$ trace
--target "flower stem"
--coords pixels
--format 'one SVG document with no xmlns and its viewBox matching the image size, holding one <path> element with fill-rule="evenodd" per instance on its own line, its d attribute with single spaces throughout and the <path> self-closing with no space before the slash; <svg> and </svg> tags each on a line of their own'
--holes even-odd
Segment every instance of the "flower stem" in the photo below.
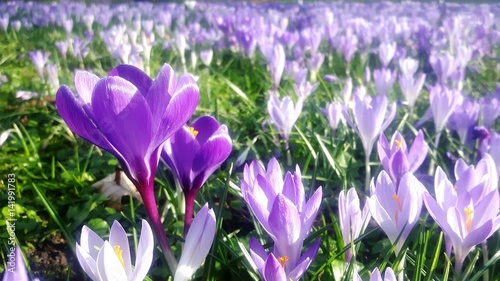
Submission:
<svg viewBox="0 0 500 281">
<path fill-rule="evenodd" d="M 187 192 L 189 193 L 185 193 L 185 206 L 184 227 L 184 238 L 186 237 L 189 229 L 192 222 L 193 217 L 194 201 L 196 196 L 196 192 Z"/>
<path fill-rule="evenodd" d="M 164 255 L 168 265 L 172 274 L 175 274 L 177 267 L 177 261 L 174 255 L 162 224 L 156 204 L 153 186 L 149 186 L 145 188 L 139 188 L 146 210 L 150 218 L 153 230 Z"/>
<path fill-rule="evenodd" d="M 486 241 L 485 240 L 482 244 L 483 263 L 485 265 L 487 264 L 489 259 L 488 258 L 488 249 Z M 489 279 L 489 270 L 486 270 L 483 275 L 483 279 L 484 281 L 488 281 Z"/>
<path fill-rule="evenodd" d="M 432 176 L 434 175 L 434 171 L 436 162 L 437 152 L 438 147 L 442 131 L 439 131 L 436 136 L 435 138 L 434 145 L 434 157 L 432 157 L 430 162 L 429 167 L 428 174 Z"/>
<path fill-rule="evenodd" d="M 287 157 L 287 166 L 292 166 L 292 161 L 291 154 L 288 141 L 289 140 L 285 140 L 285 146 Z"/>
<path fill-rule="evenodd" d="M 371 177 L 371 170 L 369 160 L 370 162 L 370 153 L 366 153 L 365 156 L 365 193 L 368 194 L 369 194 L 369 190 Z"/>
<path fill-rule="evenodd" d="M 398 275 L 398 281 L 404 281 L 404 272 L 406 257 L 406 250 L 403 251 L 405 251 L 399 264 L 397 269 Z"/>
</svg>

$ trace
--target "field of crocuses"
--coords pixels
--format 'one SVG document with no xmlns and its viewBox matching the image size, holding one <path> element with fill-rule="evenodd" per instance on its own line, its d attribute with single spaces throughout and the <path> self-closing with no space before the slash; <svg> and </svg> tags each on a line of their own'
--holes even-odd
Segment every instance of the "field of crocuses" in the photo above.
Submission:
<svg viewBox="0 0 500 281">
<path fill-rule="evenodd" d="M 255 3 L 251 2 L 119 3 L 85 3 L 63 1 L 51 3 L 33 2 L 0 2 L 0 203 L 1 270 L 4 280 L 372 280 L 500 280 L 500 197 L 499 193 L 500 151 L 500 30 L 500 4 L 469 4 L 417 2 L 355 2 Z"/>
</svg>

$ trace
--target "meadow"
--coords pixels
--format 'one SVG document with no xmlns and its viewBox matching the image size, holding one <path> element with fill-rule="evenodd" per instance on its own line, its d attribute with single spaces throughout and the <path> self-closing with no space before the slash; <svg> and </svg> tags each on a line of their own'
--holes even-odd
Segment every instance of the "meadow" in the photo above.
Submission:
<svg viewBox="0 0 500 281">
<path fill-rule="evenodd" d="M 499 4 L 412 2 L 312 2 L 300 3 L 206 2 L 164 3 L 130 2 L 119 3 L 35 2 L 0 2 L 0 233 L 3 280 L 312 280 L 500 280 L 500 197 L 498 189 L 500 170 L 500 20 Z"/>
</svg>

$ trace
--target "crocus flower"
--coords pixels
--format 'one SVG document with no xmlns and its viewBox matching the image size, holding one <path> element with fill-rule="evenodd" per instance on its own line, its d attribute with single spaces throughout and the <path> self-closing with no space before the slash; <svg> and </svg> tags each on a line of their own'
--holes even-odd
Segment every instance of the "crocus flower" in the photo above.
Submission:
<svg viewBox="0 0 500 281">
<path fill-rule="evenodd" d="M 301 252 L 304 240 L 307 236 L 311 228 L 320 206 L 322 194 L 322 187 L 318 188 L 307 202 L 305 198 L 305 194 L 298 165 L 294 175 L 288 171 L 283 179 L 279 162 L 274 158 L 269 161 L 266 171 L 256 160 L 249 165 L 245 165 L 241 185 L 241 189 L 243 197 L 259 222 L 274 242 L 273 254 L 278 259 L 283 261 L 283 267 L 287 276 L 300 264 Z"/>
<path fill-rule="evenodd" d="M 341 119 L 343 119 L 342 114 L 343 105 L 339 102 L 331 102 L 327 104 L 325 108 L 322 112 L 324 114 L 328 121 L 331 128 L 332 128 L 333 134 L 335 134 L 335 132 Z"/>
<path fill-rule="evenodd" d="M 498 176 L 494 162 L 486 153 L 476 166 L 469 166 L 460 158 L 455 164 L 455 176 L 457 180 L 454 185 L 449 181 L 446 175 L 440 167 L 436 169 L 434 184 L 436 199 L 428 194 L 424 194 L 424 202 L 430 214 L 445 234 L 446 252 L 450 257 L 452 247 L 455 255 L 455 271 L 460 275 L 464 260 L 473 247 L 489 238 L 500 227 L 500 218 L 498 214 L 500 207 L 500 202 L 498 188 Z"/>
<path fill-rule="evenodd" d="M 383 278 L 378 268 L 375 268 L 371 273 L 369 281 L 395 281 L 397 280 L 394 272 L 391 267 L 386 267 L 384 276 Z M 356 281 L 361 281 L 363 280 L 359 275 L 357 271 L 355 271 L 354 274 L 353 280 Z"/>
<path fill-rule="evenodd" d="M 311 84 L 311 83 L 305 80 L 301 81 L 303 82 L 298 83 L 294 83 L 293 86 L 295 92 L 299 99 L 301 99 L 303 101 L 314 91 L 315 91 L 318 86 L 318 83 Z"/>
<path fill-rule="evenodd" d="M 405 77 L 413 77 L 415 74 L 419 66 L 419 62 L 416 60 L 412 58 L 408 57 L 408 58 L 401 59 L 399 62 L 399 65 L 401 73 L 400 80 L 402 75 L 404 78 Z"/>
<path fill-rule="evenodd" d="M 441 132 L 444 128 L 449 118 L 454 111 L 457 104 L 458 104 L 460 96 L 460 92 L 457 90 L 449 90 L 446 86 L 440 85 L 435 85 L 434 87 L 430 87 L 429 94 L 430 92 L 430 105 L 432 112 L 435 124 L 436 132 Z"/>
<path fill-rule="evenodd" d="M 287 257 L 279 256 L 277 257 L 274 252 L 268 254 L 262 246 L 256 239 L 252 237 L 249 242 L 250 250 L 250 254 L 259 271 L 260 274 L 264 281 L 295 281 L 300 279 L 314 259 L 318 251 L 320 244 L 320 239 L 317 240 L 300 258 L 295 265 L 291 266 L 291 270 L 287 270 L 285 269 L 289 263 Z"/>
<path fill-rule="evenodd" d="M 376 181 L 372 180 L 370 188 L 371 197 L 368 200 L 370 211 L 373 217 L 389 238 L 390 242 L 394 244 L 399 237 L 395 250 L 397 256 L 403 248 L 402 247 L 413 227 L 419 219 L 422 205 L 422 195 L 426 188 L 410 173 L 406 173 L 402 178 L 398 189 L 386 172 L 382 171 L 379 175 Z"/>
<path fill-rule="evenodd" d="M 451 129 L 456 131 L 462 144 L 469 144 L 472 140 L 472 134 L 474 127 L 478 125 L 479 113 L 480 107 L 478 101 L 474 100 L 470 98 L 463 98 L 461 103 L 457 104 L 454 111 L 451 115 L 449 119 L 448 126 Z"/>
<path fill-rule="evenodd" d="M 340 192 L 338 201 L 339 207 L 339 223 L 345 248 L 346 247 L 350 247 L 350 243 L 359 237 L 359 236 L 365 229 L 371 217 L 368 206 L 366 203 L 362 211 L 360 207 L 360 201 L 355 188 L 352 188 L 347 191 L 343 190 Z M 349 248 L 346 253 L 346 263 L 350 262 L 354 249 Z"/>
<path fill-rule="evenodd" d="M 397 130 L 393 135 L 390 144 L 384 134 L 380 134 L 379 141 L 377 146 L 378 150 L 378 154 L 385 171 L 389 174 L 394 183 L 398 186 L 401 179 L 406 173 L 414 173 L 420 166 L 426 158 L 428 150 L 428 146 L 426 142 L 422 131 L 419 130 L 409 150 L 405 140 Z"/>
<path fill-rule="evenodd" d="M 303 102 L 300 98 L 295 105 L 291 98 L 288 96 L 285 97 L 280 101 L 278 97 L 272 92 L 270 92 L 267 106 L 270 117 L 272 122 L 284 140 L 287 141 L 291 133 L 292 129 L 300 114 L 302 110 Z"/>
<path fill-rule="evenodd" d="M 108 151 L 117 157 L 124 171 L 137 188 L 143 199 L 145 207 L 150 217 L 159 243 L 167 257 L 171 270 L 175 269 L 175 259 L 172 253 L 161 222 L 154 196 L 154 180 L 161 150 L 163 143 L 188 120 L 193 113 L 197 105 L 199 97 L 198 86 L 189 74 L 184 74 L 177 80 L 171 67 L 165 64 L 159 72 L 154 81 L 138 68 L 128 65 L 120 65 L 113 69 L 107 77 L 100 79 L 92 73 L 80 71 L 75 74 L 75 83 L 78 95 L 76 98 L 67 85 L 63 85 L 56 94 L 56 104 L 61 117 L 74 132 L 86 140 Z"/>
<path fill-rule="evenodd" d="M 452 74 L 456 69 L 455 60 L 453 56 L 449 54 L 432 53 L 429 59 L 431 65 L 437 77 L 439 84 L 444 85 L 446 81 Z"/>
<path fill-rule="evenodd" d="M 231 152 L 232 148 L 232 142 L 226 125 L 220 125 L 215 118 L 208 116 L 199 117 L 191 126 L 184 126 L 165 142 L 162 153 L 162 158 L 173 173 L 184 193 L 185 197 L 186 210 L 185 219 L 185 234 L 186 234 L 192 219 L 195 197 L 201 187 L 212 173 L 225 161 Z"/>
<path fill-rule="evenodd" d="M 344 108 L 343 115 L 348 124 L 356 131 L 361 139 L 365 153 L 368 157 L 370 155 L 374 144 L 379 134 L 385 130 L 393 120 L 395 115 L 396 105 L 394 102 L 391 106 L 388 115 L 387 110 L 388 101 L 386 96 L 380 95 L 373 97 L 366 95 L 361 98 L 357 95 L 354 95 L 354 103 L 352 111 L 352 117 L 348 112 L 347 108 Z"/>
<path fill-rule="evenodd" d="M 399 76 L 399 85 L 402 92 L 405 100 L 409 108 L 413 109 L 416 102 L 419 96 L 425 82 L 426 75 L 421 73 L 415 81 L 414 76 L 409 76 L 403 75 Z"/>
<path fill-rule="evenodd" d="M 281 44 L 276 44 L 270 51 L 268 61 L 268 66 L 270 70 L 271 78 L 272 83 L 274 92 L 275 90 L 276 92 L 280 83 L 286 60 L 284 48 Z"/>
<path fill-rule="evenodd" d="M 30 280 L 24 259 L 22 255 L 21 249 L 19 245 L 16 245 L 14 249 L 9 252 L 6 256 L 5 262 L 7 265 L 4 271 L 3 277 L 2 281 L 28 281 Z M 37 281 L 40 279 L 36 278 L 32 281 Z"/>
<path fill-rule="evenodd" d="M 396 49 L 396 42 L 391 42 L 393 43 L 381 43 L 379 46 L 378 53 L 381 63 L 384 68 L 386 68 L 392 59 L 395 53 Z"/>
<path fill-rule="evenodd" d="M 7 130 L 6 130 L 0 133 L 0 148 L 3 145 L 8 138 L 10 134 L 13 130 L 14 129 L 9 129 Z"/>
<path fill-rule="evenodd" d="M 390 92 L 397 77 L 397 75 L 395 71 L 394 72 L 388 69 L 377 69 L 373 71 L 373 79 L 377 90 L 377 94 L 382 95 L 386 95 Z"/>
<path fill-rule="evenodd" d="M 30 58 L 36 69 L 40 78 L 43 80 L 44 78 L 44 68 L 48 60 L 48 58 L 50 54 L 49 52 L 43 52 L 40 50 L 36 50 L 38 51 L 31 51 L 29 54 Z"/>
<path fill-rule="evenodd" d="M 497 168 L 497 174 L 500 175 L 500 134 L 495 132 L 491 132 L 487 138 L 482 141 L 481 142 L 479 149 L 480 149 L 482 155 L 486 154 L 487 153 L 490 155 L 494 162 Z"/>
<path fill-rule="evenodd" d="M 109 241 L 105 241 L 89 228 L 84 226 L 81 233 L 80 244 L 76 244 L 76 252 L 78 260 L 83 269 L 91 279 L 95 281 L 120 280 L 143 280 L 146 276 L 150 268 L 153 259 L 154 241 L 152 231 L 148 223 L 142 219 L 142 227 L 134 267 L 131 263 L 131 257 L 128 238 L 126 233 L 122 226 L 116 221 L 114 221 L 110 232 Z"/>
<path fill-rule="evenodd" d="M 205 204 L 199 211 L 195 217 L 189 230 L 185 238 L 185 241 L 178 267 L 174 277 L 174 281 L 183 281 L 190 280 L 192 276 L 204 261 L 210 249 L 215 236 L 216 224 L 215 214 L 213 210 L 208 208 L 208 204 Z"/>
<path fill-rule="evenodd" d="M 500 89 L 498 86 L 496 94 L 481 98 L 479 101 L 481 110 L 482 121 L 482 125 L 487 128 L 491 128 L 494 124 L 497 119 L 500 115 Z"/>
<path fill-rule="evenodd" d="M 209 66 L 210 65 L 213 58 L 213 50 L 211 49 L 207 49 L 200 51 L 200 58 L 203 64 L 207 66 Z"/>
</svg>

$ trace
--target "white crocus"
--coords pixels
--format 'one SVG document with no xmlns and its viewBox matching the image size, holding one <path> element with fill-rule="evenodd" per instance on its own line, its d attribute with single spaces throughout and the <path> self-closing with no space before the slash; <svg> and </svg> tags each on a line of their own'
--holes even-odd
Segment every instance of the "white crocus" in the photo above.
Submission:
<svg viewBox="0 0 500 281">
<path fill-rule="evenodd" d="M 190 280 L 193 275 L 203 262 L 208 254 L 212 244 L 215 235 L 216 225 L 215 215 L 213 210 L 208 208 L 208 204 L 205 204 L 196 215 L 186 236 L 185 242 L 180 260 L 174 277 L 174 281 L 181 281 Z"/>
<path fill-rule="evenodd" d="M 86 226 L 83 227 L 80 240 L 80 244 L 77 243 L 76 248 L 77 257 L 83 269 L 91 279 L 95 281 L 108 280 L 124 281 L 125 280 L 143 280 L 146 276 L 150 268 L 153 257 L 154 241 L 152 231 L 148 223 L 143 219 L 140 239 L 136 255 L 135 266 L 133 267 L 131 263 L 131 258 L 128 238 L 126 233 L 122 226 L 116 221 L 112 224 L 109 241 L 105 241 L 99 237 L 96 233 Z"/>
</svg>

